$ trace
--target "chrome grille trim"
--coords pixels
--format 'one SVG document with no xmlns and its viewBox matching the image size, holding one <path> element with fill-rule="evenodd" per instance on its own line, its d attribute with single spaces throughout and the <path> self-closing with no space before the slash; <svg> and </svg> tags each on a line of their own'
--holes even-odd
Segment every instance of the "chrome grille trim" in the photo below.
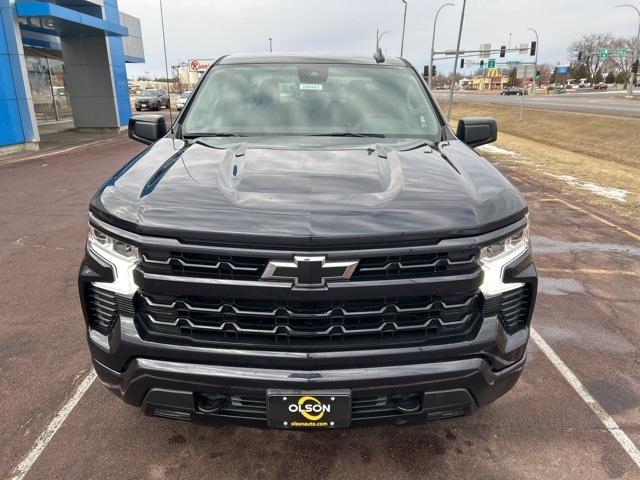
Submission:
<svg viewBox="0 0 640 480">
<path fill-rule="evenodd" d="M 347 334 L 356 334 L 377 333 L 385 331 L 392 331 L 389 327 L 393 327 L 393 331 L 401 331 L 423 330 L 429 327 L 432 323 L 436 321 L 442 326 L 453 326 L 465 324 L 472 318 L 474 314 L 470 313 L 464 316 L 461 320 L 453 322 L 445 322 L 440 318 L 432 318 L 421 324 L 401 326 L 394 322 L 384 322 L 376 328 L 358 329 L 348 329 L 341 325 L 333 325 L 322 331 L 309 332 L 296 330 L 287 325 L 282 325 L 276 326 L 271 329 L 253 329 L 243 328 L 232 322 L 224 322 L 218 326 L 194 324 L 190 319 L 179 317 L 173 322 L 164 322 L 156 320 L 153 316 L 147 313 L 146 317 L 154 324 L 169 326 L 177 326 L 181 321 L 187 323 L 189 327 L 198 330 L 224 331 L 240 333 L 271 334 L 286 333 L 292 336 L 311 337 L 324 336 L 338 333 Z"/>
<path fill-rule="evenodd" d="M 381 271 L 390 270 L 396 268 L 403 270 L 426 268 L 430 268 L 445 265 L 451 266 L 466 265 L 470 265 L 476 262 L 476 258 L 474 255 L 472 258 L 459 261 L 454 261 L 447 258 L 438 259 L 433 262 L 429 263 L 416 264 L 406 265 L 401 262 L 390 262 L 383 266 L 379 267 L 360 267 L 359 271 L 363 272 L 372 271 Z"/>
<path fill-rule="evenodd" d="M 164 265 L 170 265 L 172 261 L 179 263 L 184 267 L 195 268 L 212 269 L 216 270 L 223 266 L 230 268 L 236 271 L 249 271 L 254 272 L 260 269 L 257 267 L 239 267 L 230 262 L 224 261 L 219 261 L 215 264 L 209 265 L 210 264 L 190 263 L 175 257 L 170 257 L 165 260 L 155 260 L 149 259 L 146 255 L 142 255 L 144 263 Z"/>
<path fill-rule="evenodd" d="M 218 313 L 223 313 L 224 308 L 232 309 L 234 313 L 243 315 L 266 316 L 272 316 L 276 315 L 280 312 L 285 312 L 291 317 L 329 317 L 338 313 L 344 316 L 353 316 L 372 315 L 388 313 L 424 313 L 432 311 L 437 304 L 444 310 L 469 307 L 477 297 L 473 296 L 463 303 L 449 305 L 440 300 L 436 300 L 423 307 L 415 307 L 403 308 L 393 304 L 386 305 L 377 310 L 365 310 L 351 311 L 347 310 L 342 307 L 335 307 L 321 313 L 296 313 L 285 307 L 278 307 L 270 311 L 262 311 L 242 310 L 230 304 L 223 304 L 216 308 L 197 307 L 191 306 L 188 302 L 181 300 L 177 300 L 170 304 L 163 304 L 154 302 L 141 293 L 139 295 L 143 298 L 148 305 L 156 308 L 175 309 L 178 304 L 182 304 L 188 310 L 197 312 Z M 453 325 L 456 323 L 448 323 L 448 325 Z"/>
</svg>

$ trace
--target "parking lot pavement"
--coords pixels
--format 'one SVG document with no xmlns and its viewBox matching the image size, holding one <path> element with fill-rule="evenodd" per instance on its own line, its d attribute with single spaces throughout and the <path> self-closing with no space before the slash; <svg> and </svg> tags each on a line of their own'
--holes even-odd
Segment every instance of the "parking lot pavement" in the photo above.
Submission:
<svg viewBox="0 0 640 480">
<path fill-rule="evenodd" d="M 413 427 L 385 427 L 325 432 L 288 432 L 230 427 L 208 427 L 147 418 L 109 393 L 96 381 L 92 384 L 38 458 L 29 467 L 26 479 L 183 478 L 282 478 L 295 475 L 310 478 L 567 478 L 640 478 L 640 467 L 603 422 L 532 340 L 527 366 L 514 391 L 470 417 Z M 106 148 L 90 148 L 0 167 L 0 287 L 4 295 L 0 321 L 0 406 L 3 410 L 3 425 L 0 431 L 0 478 L 7 478 L 32 449 L 37 439 L 90 370 L 75 282 L 86 233 L 86 205 L 102 180 L 143 147 L 125 139 Z M 606 414 L 635 445 L 640 445 L 640 349 L 640 331 L 637 326 L 640 278 L 640 238 L 638 232 L 599 212 L 593 213 L 515 171 L 513 178 L 530 202 L 533 242 L 541 278 L 539 298 L 532 325 L 572 372 Z"/>
</svg>

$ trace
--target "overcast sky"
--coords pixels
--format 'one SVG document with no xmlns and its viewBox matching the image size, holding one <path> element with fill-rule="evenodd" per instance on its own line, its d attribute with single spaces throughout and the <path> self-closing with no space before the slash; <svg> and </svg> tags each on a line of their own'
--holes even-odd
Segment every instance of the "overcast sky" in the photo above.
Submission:
<svg viewBox="0 0 640 480">
<path fill-rule="evenodd" d="M 383 37 L 382 46 L 387 55 L 397 56 L 400 52 L 403 6 L 399 0 L 163 0 L 169 65 L 195 58 L 212 58 L 231 53 L 268 51 L 268 38 L 272 36 L 274 51 L 331 52 L 373 54 L 376 28 L 392 31 Z M 632 36 L 638 31 L 638 17 L 630 8 L 613 8 L 619 0 L 468 0 L 461 47 L 465 49 L 478 49 L 481 43 L 491 43 L 493 49 L 508 44 L 511 32 L 513 46 L 533 40 L 533 34 L 527 27 L 537 28 L 540 38 L 539 61 L 554 63 L 567 57 L 566 48 L 571 41 L 585 33 L 611 33 L 615 35 Z M 128 73 L 131 78 L 143 73 L 164 74 L 164 68 L 159 8 L 159 0 L 119 0 L 120 10 L 141 18 L 146 64 L 128 64 Z M 428 62 L 434 14 L 444 0 L 409 0 L 405 40 L 405 56 L 419 69 Z M 457 5 L 443 8 L 439 18 L 436 39 L 436 50 L 455 49 L 462 0 L 446 0 Z M 451 67 L 444 63 L 437 64 L 442 72 Z"/>
</svg>

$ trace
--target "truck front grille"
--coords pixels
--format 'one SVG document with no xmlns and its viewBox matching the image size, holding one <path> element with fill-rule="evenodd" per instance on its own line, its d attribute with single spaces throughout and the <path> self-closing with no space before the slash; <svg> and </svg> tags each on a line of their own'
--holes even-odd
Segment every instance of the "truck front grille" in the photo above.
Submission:
<svg viewBox="0 0 640 480">
<path fill-rule="evenodd" d="M 147 273 L 176 276 L 241 280 L 259 280 L 271 258 L 270 256 L 257 257 L 157 250 L 142 250 L 140 268 Z M 460 274 L 472 272 L 478 268 L 477 256 L 474 251 L 461 251 L 382 256 L 362 257 L 350 281 L 360 281 L 411 278 L 409 277 Z M 356 253 L 353 258 L 359 258 Z"/>
<path fill-rule="evenodd" d="M 136 296 L 136 317 L 145 337 L 159 341 L 212 345 L 230 344 L 253 348 L 276 346 L 286 348 L 375 347 L 414 343 L 460 341 L 472 335 L 480 317 L 481 297 L 477 292 L 467 295 L 382 298 L 367 300 L 337 300 L 322 302 L 302 301 L 250 300 L 245 299 L 186 297 L 175 298 L 141 293 Z"/>
</svg>

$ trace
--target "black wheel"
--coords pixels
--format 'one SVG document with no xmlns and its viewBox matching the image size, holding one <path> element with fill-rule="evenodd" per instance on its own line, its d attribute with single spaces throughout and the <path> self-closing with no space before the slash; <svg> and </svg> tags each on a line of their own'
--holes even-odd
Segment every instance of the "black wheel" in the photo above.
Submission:
<svg viewBox="0 0 640 480">
<path fill-rule="evenodd" d="M 154 105 L 153 110 L 158 111 L 160 110 L 160 102 L 159 102 Z"/>
<path fill-rule="evenodd" d="M 141 108 L 136 106 L 135 109 L 136 111 L 140 112 L 141 110 Z"/>
</svg>

